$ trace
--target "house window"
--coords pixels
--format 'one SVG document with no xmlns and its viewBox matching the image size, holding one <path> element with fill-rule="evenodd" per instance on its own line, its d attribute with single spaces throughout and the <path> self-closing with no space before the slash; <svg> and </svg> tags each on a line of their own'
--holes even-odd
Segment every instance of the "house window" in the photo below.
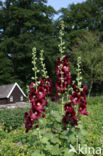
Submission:
<svg viewBox="0 0 103 156">
<path fill-rule="evenodd" d="M 20 96 L 20 101 L 23 101 L 23 96 Z"/>
<path fill-rule="evenodd" d="M 13 96 L 10 96 L 10 102 L 13 102 Z"/>
</svg>

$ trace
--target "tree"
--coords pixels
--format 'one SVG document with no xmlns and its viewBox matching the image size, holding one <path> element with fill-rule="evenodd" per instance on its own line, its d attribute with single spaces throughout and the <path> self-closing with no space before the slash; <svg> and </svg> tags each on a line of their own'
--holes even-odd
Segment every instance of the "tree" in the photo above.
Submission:
<svg viewBox="0 0 103 156">
<path fill-rule="evenodd" d="M 32 66 L 31 61 L 32 51 L 32 47 L 36 46 L 38 50 L 43 49 L 47 52 L 46 55 L 48 55 L 49 49 L 53 46 L 49 44 L 49 40 L 50 42 L 54 36 L 54 28 L 52 20 L 53 14 L 54 16 L 55 11 L 52 7 L 48 6 L 46 6 L 46 0 L 14 0 L 6 0 L 5 3 L 1 3 L 0 12 L 0 51 L 2 51 L 6 56 L 10 55 L 13 66 L 14 73 L 13 74 L 21 83 L 25 85 L 25 84 L 30 83 L 32 74 Z M 39 56 L 39 50 L 38 52 L 38 58 Z"/>
<path fill-rule="evenodd" d="M 91 32 L 85 32 L 87 33 L 83 34 L 82 38 L 78 38 L 78 44 L 76 44 L 73 48 L 73 54 L 75 55 L 75 59 L 78 57 L 76 56 L 81 56 L 82 60 L 82 69 L 84 81 L 85 82 L 87 83 L 89 89 L 88 90 L 88 98 L 90 95 L 92 90 L 93 84 L 100 82 L 102 83 L 103 81 L 103 69 L 102 71 L 103 63 L 103 45 L 101 41 L 100 43 L 100 35 L 95 34 Z"/>
<path fill-rule="evenodd" d="M 13 69 L 11 60 L 6 56 L 5 56 L 3 52 L 0 52 L 0 85 L 4 84 L 11 83 L 13 78 Z"/>
</svg>

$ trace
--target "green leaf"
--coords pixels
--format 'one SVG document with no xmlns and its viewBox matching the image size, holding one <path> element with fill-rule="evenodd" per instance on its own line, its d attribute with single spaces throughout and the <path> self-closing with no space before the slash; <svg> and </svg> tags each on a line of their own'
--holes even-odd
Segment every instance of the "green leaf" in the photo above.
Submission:
<svg viewBox="0 0 103 156">
<path fill-rule="evenodd" d="M 47 144 L 48 144 L 48 138 L 46 137 L 44 137 L 40 139 L 41 142 Z"/>
</svg>

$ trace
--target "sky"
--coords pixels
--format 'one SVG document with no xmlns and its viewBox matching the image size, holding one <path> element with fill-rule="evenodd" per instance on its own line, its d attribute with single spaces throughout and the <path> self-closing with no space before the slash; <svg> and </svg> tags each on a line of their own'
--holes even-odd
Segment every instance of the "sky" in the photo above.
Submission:
<svg viewBox="0 0 103 156">
<path fill-rule="evenodd" d="M 67 8 L 69 4 L 76 3 L 74 4 L 79 3 L 86 1 L 87 0 L 46 0 L 48 1 L 47 5 L 51 5 L 55 10 L 58 10 L 63 7 L 66 8 Z M 3 2 L 6 0 L 2 0 Z"/>
<path fill-rule="evenodd" d="M 47 5 L 51 5 L 56 11 L 62 8 L 67 8 L 69 4 L 75 3 L 74 4 L 85 2 L 87 0 L 48 0 L 48 1 Z M 52 18 L 55 20 L 58 18 L 60 14 L 58 15 L 56 15 Z"/>
<path fill-rule="evenodd" d="M 48 1 L 47 5 L 51 5 L 55 10 L 58 10 L 62 8 L 62 7 L 67 8 L 69 4 L 76 3 L 74 4 L 79 3 L 86 1 L 87 0 L 48 0 Z"/>
</svg>

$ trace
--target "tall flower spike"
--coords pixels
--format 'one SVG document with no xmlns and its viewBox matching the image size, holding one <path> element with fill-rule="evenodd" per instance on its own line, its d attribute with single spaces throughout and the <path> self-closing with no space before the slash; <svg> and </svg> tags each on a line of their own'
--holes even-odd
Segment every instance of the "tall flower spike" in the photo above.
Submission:
<svg viewBox="0 0 103 156">
<path fill-rule="evenodd" d="M 37 59 L 36 54 L 36 49 L 35 46 L 32 50 L 32 62 L 33 66 L 32 70 L 34 71 L 34 77 L 31 78 L 35 81 L 36 88 L 37 88 L 39 81 L 37 81 L 38 79 L 37 74 L 39 73 L 39 69 L 38 71 L 36 64 Z"/>
<path fill-rule="evenodd" d="M 76 72 L 77 70 L 77 76 L 76 81 L 77 79 L 77 85 L 80 90 L 81 88 L 82 83 L 81 80 L 82 82 L 81 69 L 81 57 L 78 57 L 77 62 L 77 67 Z"/>
<path fill-rule="evenodd" d="M 43 56 L 44 54 L 44 50 L 41 50 L 40 53 L 40 59 L 42 68 L 41 72 L 42 70 L 43 75 L 41 75 L 45 78 L 49 78 L 49 75 L 48 77 L 46 67 L 44 61 L 44 56 Z"/>
<path fill-rule="evenodd" d="M 59 34 L 60 44 L 57 46 L 59 47 L 59 51 L 61 54 L 61 61 L 63 58 L 64 53 L 65 45 L 64 47 L 65 43 L 63 40 L 64 32 L 64 22 L 62 20 L 60 24 L 61 30 L 60 28 Z"/>
</svg>

